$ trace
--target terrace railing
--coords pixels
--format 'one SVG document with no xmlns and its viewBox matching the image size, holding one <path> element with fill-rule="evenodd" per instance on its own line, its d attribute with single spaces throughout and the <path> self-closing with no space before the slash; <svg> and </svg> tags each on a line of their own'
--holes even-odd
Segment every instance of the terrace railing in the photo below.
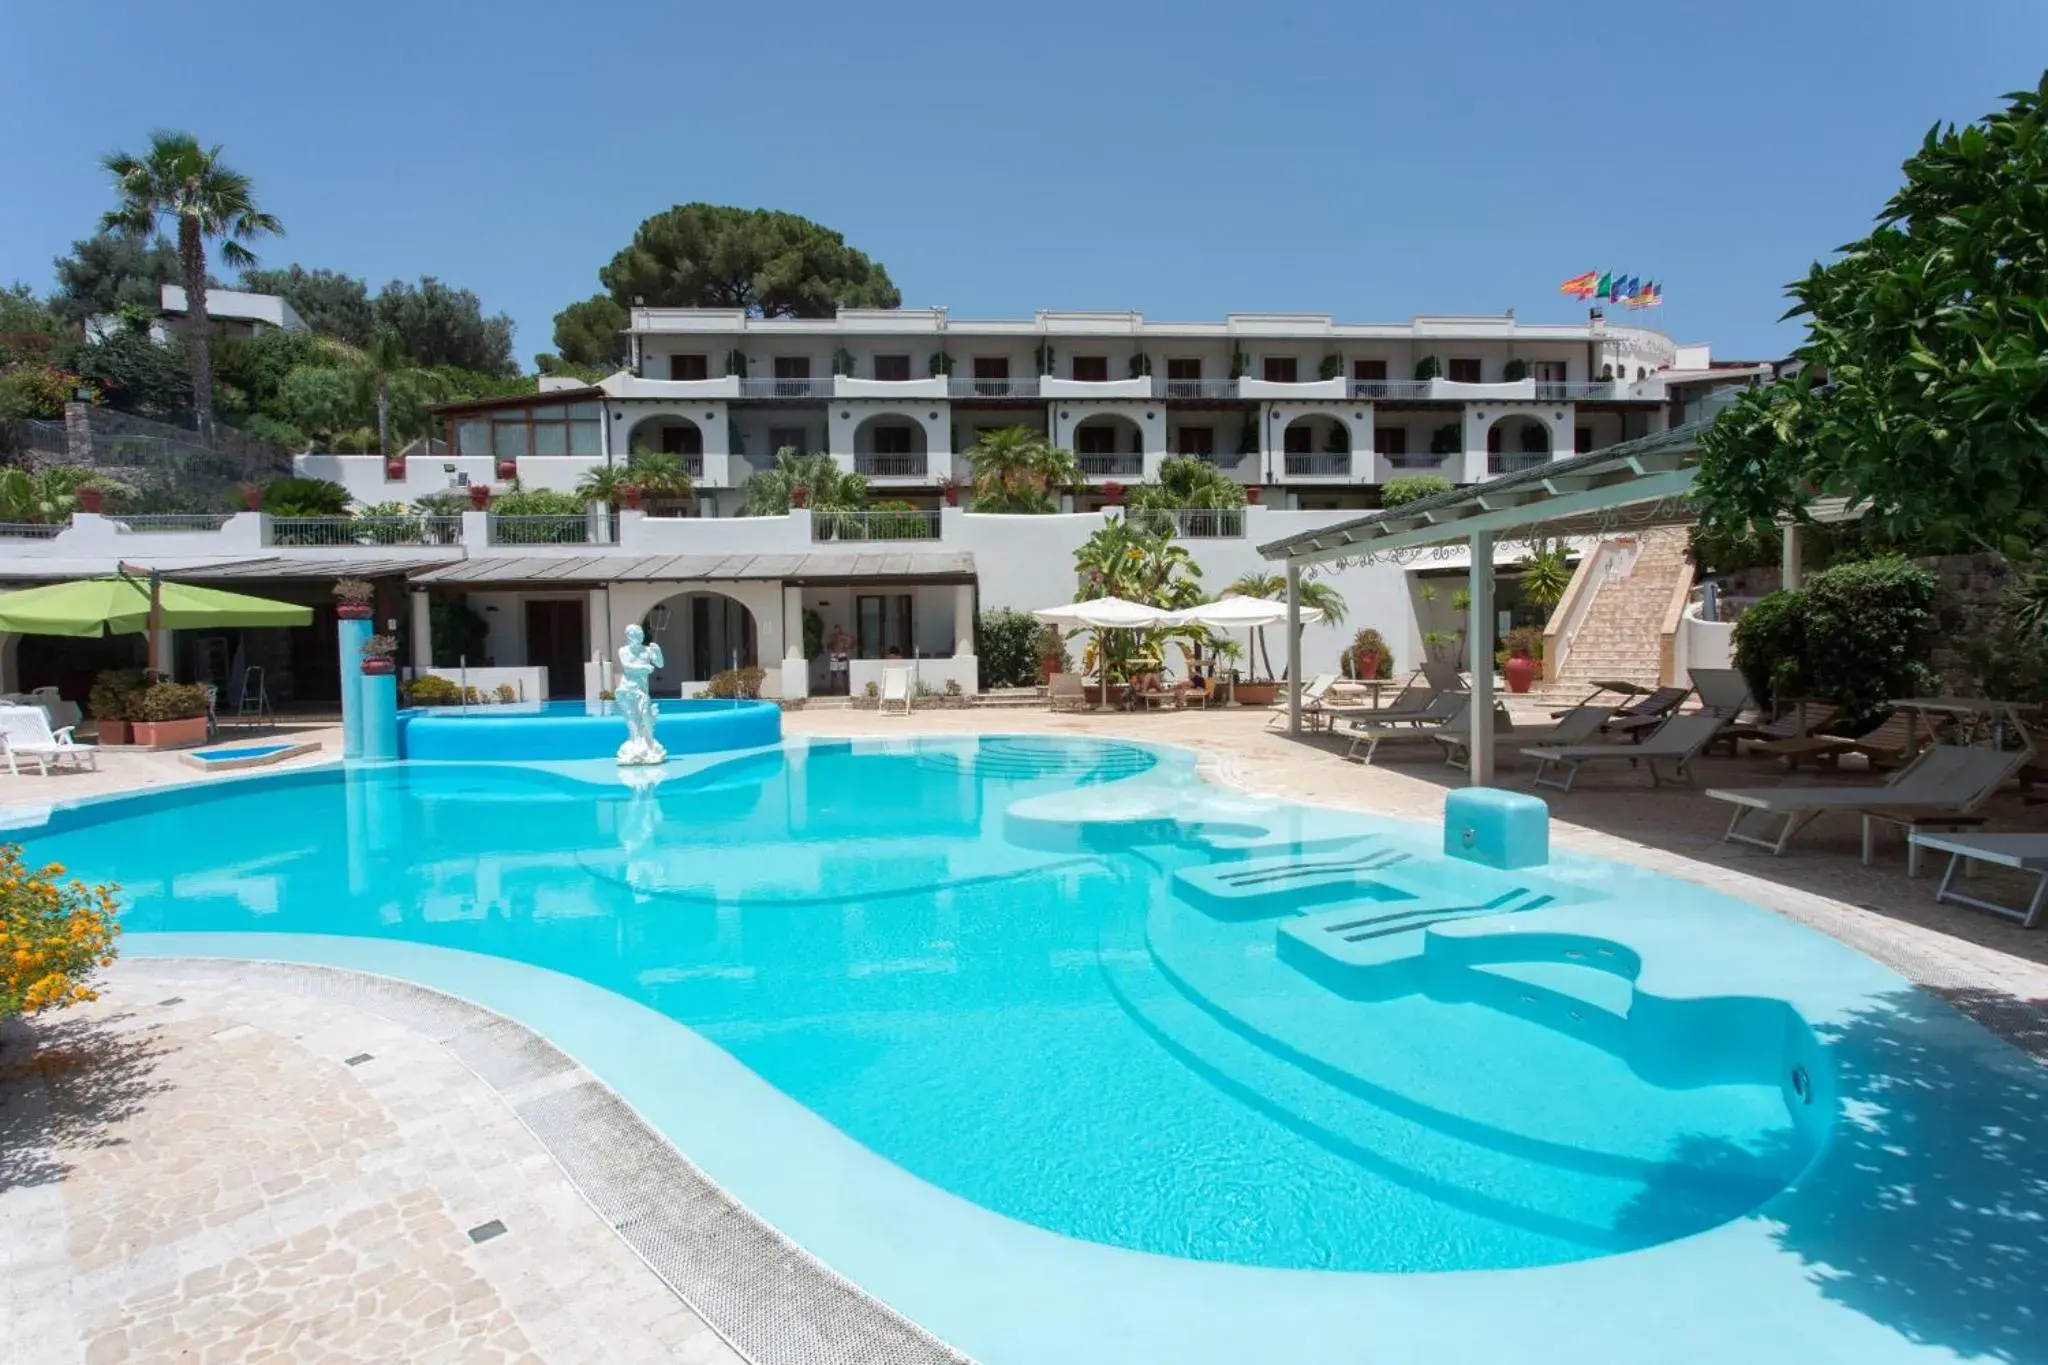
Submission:
<svg viewBox="0 0 2048 1365">
<path fill-rule="evenodd" d="M 1495 476 L 1517 473 L 1540 467 L 1550 461 L 1551 457 L 1547 452 L 1517 452 L 1511 453 L 1495 452 L 1488 455 L 1488 474 Z"/>
<path fill-rule="evenodd" d="M 1235 398 L 1237 390 L 1236 380 L 1231 379 L 1178 379 L 1168 378 L 1161 381 L 1163 395 L 1168 399 L 1221 400 Z"/>
<path fill-rule="evenodd" d="M 1426 399 L 1430 392 L 1430 381 L 1420 380 L 1385 379 L 1381 380 L 1353 380 L 1351 384 L 1351 394 L 1354 399 L 1408 400 Z"/>
<path fill-rule="evenodd" d="M 1245 534 L 1245 511 L 1241 508 L 1229 509 L 1131 509 L 1126 518 L 1132 525 L 1146 528 L 1155 534 L 1169 531 L 1182 539 L 1242 538 Z"/>
<path fill-rule="evenodd" d="M 45 540 L 54 538 L 68 528 L 68 523 L 0 523 L 0 540 Z"/>
<path fill-rule="evenodd" d="M 740 396 L 748 398 L 775 398 L 806 399 L 831 398 L 834 386 L 833 379 L 828 377 L 744 378 L 739 380 Z"/>
<path fill-rule="evenodd" d="M 233 513 L 172 513 L 162 514 L 115 515 L 107 518 L 122 529 L 134 533 L 216 532 L 226 525 Z"/>
<path fill-rule="evenodd" d="M 1039 396 L 1039 377 L 997 378 L 980 378 L 964 376 L 950 376 L 948 383 L 949 396 L 960 398 L 1030 399 Z"/>
<path fill-rule="evenodd" d="M 1348 477 L 1351 472 L 1351 453 L 1296 453 L 1285 454 L 1285 474 L 1290 477 Z"/>
<path fill-rule="evenodd" d="M 505 515 L 491 514 L 488 519 L 488 544 L 496 545 L 591 544 L 591 519 L 585 514 L 549 515 Z"/>
<path fill-rule="evenodd" d="M 1402 469 L 1435 469 L 1451 458 L 1450 454 L 1426 451 L 1390 453 L 1381 456 L 1390 467 Z"/>
<path fill-rule="evenodd" d="M 1083 474 L 1092 477 L 1134 478 L 1143 476 L 1144 455 L 1137 453 L 1084 453 L 1076 456 Z"/>
<path fill-rule="evenodd" d="M 450 546 L 461 544 L 461 517 L 453 515 L 420 515 L 412 516 L 322 517 L 275 517 L 271 519 L 272 545 L 317 547 Z"/>
<path fill-rule="evenodd" d="M 928 457 L 923 454 L 857 454 L 854 459 L 856 473 L 872 477 L 924 477 L 928 470 Z"/>
<path fill-rule="evenodd" d="M 941 515 L 939 511 L 930 509 L 912 510 L 814 511 L 812 515 L 812 540 L 818 542 L 926 541 L 940 539 Z"/>
</svg>

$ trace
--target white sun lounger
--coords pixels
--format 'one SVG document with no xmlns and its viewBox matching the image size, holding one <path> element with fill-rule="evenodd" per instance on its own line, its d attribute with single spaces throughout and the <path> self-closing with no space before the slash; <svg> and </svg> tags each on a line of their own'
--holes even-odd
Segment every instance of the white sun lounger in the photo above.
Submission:
<svg viewBox="0 0 2048 1365">
<path fill-rule="evenodd" d="M 1726 723 L 1722 716 L 1704 713 L 1673 716 L 1638 744 L 1598 743 L 1557 746 L 1541 745 L 1524 748 L 1521 753 L 1538 761 L 1532 785 L 1547 786 L 1570 792 L 1580 768 L 1588 762 L 1621 761 L 1647 766 L 1654 786 L 1661 786 L 1665 780 L 1658 767 L 1660 762 L 1670 763 L 1678 781 L 1691 785 L 1690 766 Z M 1552 766 L 1565 768 L 1563 781 L 1546 776 Z"/>
<path fill-rule="evenodd" d="M 1447 694 L 1454 696 L 1455 704 L 1442 718 L 1426 723 L 1412 720 L 1394 724 L 1354 722 L 1352 742 L 1344 757 L 1370 765 L 1381 741 L 1440 737 L 1466 727 L 1470 701 L 1469 695 Z M 1362 744 L 1365 748 L 1362 757 L 1359 751 Z"/>
<path fill-rule="evenodd" d="M 1736 808 L 1723 839 L 1747 843 L 1781 854 L 1795 833 L 1821 815 L 1834 812 L 1864 815 L 1863 861 L 1870 862 L 1873 818 L 1915 817 L 1936 820 L 1943 816 L 1961 820 L 1970 815 L 2034 755 L 2031 747 L 2008 750 L 1956 745 L 1933 745 L 1882 785 L 1735 789 L 1708 789 L 1707 797 L 1732 803 Z M 1775 838 L 1750 834 L 1739 829 L 1744 818 L 1760 812 L 1785 823 Z"/>
<path fill-rule="evenodd" d="M 1318 719 L 1322 713 L 1324 696 L 1337 680 L 1337 674 L 1317 674 L 1302 686 L 1301 711 L 1311 730 L 1318 728 Z M 1290 709 L 1286 694 L 1286 684 L 1281 686 L 1281 699 L 1268 707 L 1270 714 L 1268 728 L 1286 721 Z"/>
<path fill-rule="evenodd" d="M 2048 833 L 1939 833 L 1915 831 L 1909 835 L 1912 846 L 1950 854 L 1950 860 L 1936 893 L 1936 902 L 1961 904 L 2009 918 L 2030 929 L 2038 926 L 2048 902 Z M 1984 862 L 2034 874 L 2037 880 L 2032 898 L 2024 909 L 2002 905 L 1953 889 L 1959 864 L 1966 867 L 1969 862 Z"/>
<path fill-rule="evenodd" d="M 884 666 L 879 711 L 884 714 L 888 713 L 892 705 L 900 707 L 900 714 L 910 715 L 912 703 L 911 668 L 906 666 Z"/>
<path fill-rule="evenodd" d="M 1048 682 L 1048 697 L 1049 709 L 1056 712 L 1065 709 L 1086 709 L 1085 679 L 1079 674 L 1063 671 L 1050 675 Z"/>
<path fill-rule="evenodd" d="M 47 712 L 40 706 L 0 705 L 0 752 L 4 752 L 10 774 L 19 775 L 21 760 L 32 760 L 43 775 L 48 775 L 54 766 L 68 760 L 77 769 L 96 769 L 96 747 L 76 743 L 71 725 L 52 730 Z"/>
</svg>

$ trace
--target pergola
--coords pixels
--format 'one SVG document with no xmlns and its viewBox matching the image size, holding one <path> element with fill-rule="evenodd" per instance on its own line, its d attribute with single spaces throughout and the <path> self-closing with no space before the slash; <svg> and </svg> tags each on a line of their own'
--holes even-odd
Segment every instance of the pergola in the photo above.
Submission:
<svg viewBox="0 0 2048 1365">
<path fill-rule="evenodd" d="M 1301 733 L 1300 588 L 1304 571 L 1318 565 L 1408 564 L 1430 553 L 1449 559 L 1452 546 L 1469 547 L 1469 652 L 1473 660 L 1469 781 L 1475 786 L 1489 783 L 1494 765 L 1494 553 L 1497 545 L 1689 524 L 1698 516 L 1688 497 L 1699 459 L 1698 438 L 1707 423 L 1695 423 L 1452 491 L 1260 546 L 1262 556 L 1285 563 L 1287 591 L 1288 730 Z M 1786 536 L 1788 585 L 1797 579 L 1797 536 Z"/>
</svg>

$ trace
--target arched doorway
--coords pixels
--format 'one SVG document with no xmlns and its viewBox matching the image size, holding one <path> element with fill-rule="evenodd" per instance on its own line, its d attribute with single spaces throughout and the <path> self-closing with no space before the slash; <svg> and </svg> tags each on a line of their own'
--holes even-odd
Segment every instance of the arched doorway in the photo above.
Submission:
<svg viewBox="0 0 2048 1365">
<path fill-rule="evenodd" d="M 657 695 L 676 695 L 689 685 L 706 683 L 714 673 L 731 667 L 759 667 L 757 625 L 754 616 L 742 602 L 721 592 L 692 590 L 667 597 L 650 610 L 642 623 L 649 639 L 663 648 L 664 663 L 651 680 Z"/>
<path fill-rule="evenodd" d="M 1294 417 L 1281 432 L 1286 474 L 1297 477 L 1321 475 L 1346 476 L 1350 473 L 1351 433 L 1348 424 L 1338 416 L 1321 413 L 1307 413 Z"/>
<path fill-rule="evenodd" d="M 704 439 L 702 429 L 693 419 L 675 415 L 656 415 L 644 419 L 631 428 L 625 448 L 628 453 L 641 450 L 674 454 L 699 461 L 704 453 Z M 692 475 L 701 474 L 701 467 Z"/>
<path fill-rule="evenodd" d="M 1509 414 L 1498 419 L 1488 428 L 1487 437 L 1489 474 L 1511 473 L 1543 464 L 1549 460 L 1551 452 L 1551 435 L 1548 426 L 1539 419 L 1523 414 Z"/>
<path fill-rule="evenodd" d="M 856 427 L 853 435 L 856 472 L 873 477 L 910 477 L 925 475 L 927 468 L 927 440 L 923 424 L 912 417 L 899 413 L 880 413 L 865 419 Z"/>
<path fill-rule="evenodd" d="M 1133 419 L 1118 414 L 1100 414 L 1083 419 L 1073 430 L 1074 449 L 1084 473 L 1093 476 L 1134 477 L 1143 476 L 1144 433 Z"/>
</svg>

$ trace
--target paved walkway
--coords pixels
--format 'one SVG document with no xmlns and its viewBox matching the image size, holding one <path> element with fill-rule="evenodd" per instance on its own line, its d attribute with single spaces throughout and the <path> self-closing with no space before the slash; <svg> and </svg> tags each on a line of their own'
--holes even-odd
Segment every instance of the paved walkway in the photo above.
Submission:
<svg viewBox="0 0 2048 1365">
<path fill-rule="evenodd" d="M 503 1094 L 428 1035 L 389 1018 L 290 989 L 139 959 L 113 969 L 101 1003 L 0 1034 L 0 1339 L 9 1362 L 420 1361 L 739 1361 L 582 1197 Z M 1558 843 L 1644 863 L 1771 907 L 1846 941 L 1950 999 L 2002 1034 L 2048 1059 L 2048 936 L 1933 903 L 1929 881 L 1908 881 L 1896 847 L 1868 870 L 1856 862 L 1854 822 L 1816 830 L 1783 859 L 1717 841 L 1724 815 L 1711 803 L 1619 771 L 1552 799 Z M 1052 717 L 1037 711 L 934 711 L 908 720 L 845 709 L 789 715 L 790 735 L 996 731 L 1104 734 L 1185 743 L 1203 752 L 1212 777 L 1247 790 L 1413 818 L 1432 819 L 1460 775 L 1440 766 L 1434 745 L 1365 769 L 1342 761 L 1329 739 L 1292 739 L 1247 712 Z M 197 778 L 170 755 L 118 754 L 96 774 L 0 779 L 0 808 Z M 2043 827 L 2044 813 L 2008 800 L 1993 807 L 1993 827 Z M 1753 785 L 1777 779 L 1767 766 L 1746 759 L 1715 771 Z M 316 730 L 332 754 L 339 735 Z"/>
</svg>

